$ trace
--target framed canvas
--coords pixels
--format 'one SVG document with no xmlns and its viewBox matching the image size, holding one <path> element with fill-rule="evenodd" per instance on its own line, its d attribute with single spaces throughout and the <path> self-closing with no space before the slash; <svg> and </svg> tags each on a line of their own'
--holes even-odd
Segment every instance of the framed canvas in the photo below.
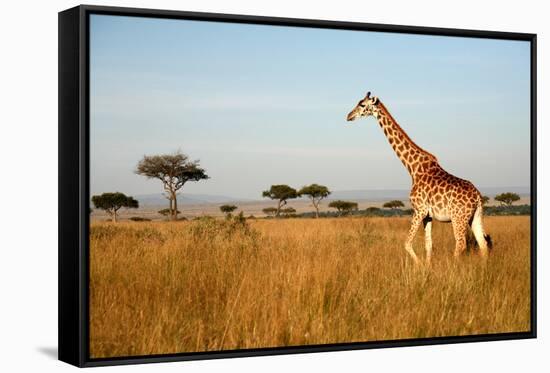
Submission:
<svg viewBox="0 0 550 373">
<path fill-rule="evenodd" d="M 59 360 L 82 367 L 108 365 L 532 338 L 536 333 L 536 34 L 514 33 L 93 6 L 79 6 L 59 13 Z"/>
</svg>

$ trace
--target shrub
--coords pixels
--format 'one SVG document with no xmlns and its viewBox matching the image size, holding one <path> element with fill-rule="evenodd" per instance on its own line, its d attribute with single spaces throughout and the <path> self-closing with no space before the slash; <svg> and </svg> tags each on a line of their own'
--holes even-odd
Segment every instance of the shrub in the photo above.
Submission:
<svg viewBox="0 0 550 373">
<path fill-rule="evenodd" d="M 142 217 L 137 216 L 139 217 L 130 217 L 129 220 L 137 222 L 146 222 L 151 221 L 151 219 Z"/>
<path fill-rule="evenodd" d="M 406 209 L 402 210 L 402 213 L 405 215 L 413 215 L 414 211 L 412 208 L 408 208 L 410 209 Z"/>
<path fill-rule="evenodd" d="M 158 213 L 164 216 L 169 217 L 171 216 L 171 210 L 169 208 L 166 208 L 159 210 Z M 175 212 L 178 214 L 182 213 L 178 210 Z"/>
<path fill-rule="evenodd" d="M 194 239 L 208 241 L 219 239 L 230 239 L 236 236 L 243 237 L 255 238 L 257 234 L 248 224 L 242 212 L 241 212 L 232 219 L 217 219 L 207 216 L 196 218 L 188 225 L 188 227 Z"/>
<path fill-rule="evenodd" d="M 383 216 L 382 210 L 380 208 L 376 207 L 369 207 L 363 211 L 364 213 L 364 215 L 371 216 Z"/>
<path fill-rule="evenodd" d="M 501 216 L 518 215 L 531 215 L 531 205 L 512 205 L 510 206 L 489 206 L 484 208 L 484 214 L 487 215 Z"/>
</svg>

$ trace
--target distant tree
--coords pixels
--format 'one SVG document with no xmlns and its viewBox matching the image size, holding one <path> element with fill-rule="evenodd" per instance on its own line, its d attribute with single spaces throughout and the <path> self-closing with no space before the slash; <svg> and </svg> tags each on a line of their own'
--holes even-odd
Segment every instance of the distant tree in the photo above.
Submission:
<svg viewBox="0 0 550 373">
<path fill-rule="evenodd" d="M 316 211 L 316 217 L 319 218 L 319 205 L 322 199 L 326 198 L 331 193 L 327 187 L 322 185 L 314 184 L 303 187 L 297 192 L 299 196 L 307 196 L 311 200 L 312 204 Z"/>
<path fill-rule="evenodd" d="M 482 205 L 485 205 L 490 201 L 490 197 L 486 196 L 482 195 L 484 196 L 481 196 L 481 199 Z"/>
<path fill-rule="evenodd" d="M 393 200 L 383 204 L 384 209 L 385 208 L 396 209 L 400 207 L 404 207 L 404 205 L 402 201 L 398 200 Z"/>
<path fill-rule="evenodd" d="M 170 216 L 171 220 L 177 220 L 178 209 L 177 208 L 177 195 L 179 190 L 189 181 L 195 182 L 209 178 L 204 169 L 200 167 L 199 160 L 191 161 L 187 155 L 178 151 L 172 154 L 145 156 L 138 164 L 135 171 L 136 174 L 144 176 L 150 179 L 158 179 L 162 181 L 164 190 L 169 203 Z"/>
<path fill-rule="evenodd" d="M 172 212 L 169 208 L 165 208 L 158 211 L 158 213 L 164 216 L 169 217 L 171 216 Z M 178 209 L 177 214 L 181 213 L 180 212 Z"/>
<path fill-rule="evenodd" d="M 331 208 L 334 208 L 338 210 L 340 216 L 341 215 L 347 214 L 349 213 L 353 210 L 357 210 L 358 206 L 359 205 L 355 202 L 346 201 L 338 200 L 334 200 L 336 201 L 331 201 L 328 206 Z"/>
<path fill-rule="evenodd" d="M 365 210 L 366 214 L 373 215 L 379 215 L 381 213 L 381 209 L 377 207 L 369 207 Z"/>
<path fill-rule="evenodd" d="M 510 192 L 506 192 L 508 193 L 503 193 L 498 195 L 494 197 L 495 200 L 501 203 L 501 205 L 511 206 L 516 201 L 520 200 L 520 196 L 518 194 Z"/>
<path fill-rule="evenodd" d="M 237 206 L 233 205 L 227 205 L 227 204 L 219 207 L 220 211 L 226 215 L 226 218 L 228 218 L 232 215 L 230 214 L 237 209 Z"/>
<path fill-rule="evenodd" d="M 274 207 L 267 207 L 262 210 L 266 215 L 271 216 L 276 216 L 278 209 Z"/>
<path fill-rule="evenodd" d="M 286 208 L 282 208 L 279 212 L 285 216 L 289 216 L 292 215 L 296 213 L 296 210 L 294 208 L 290 207 Z"/>
<path fill-rule="evenodd" d="M 92 196 L 92 202 L 96 208 L 101 209 L 107 212 L 112 218 L 113 222 L 117 222 L 117 212 L 122 208 L 138 208 L 140 203 L 132 197 L 119 192 L 114 193 L 104 193 L 100 195 L 96 195 Z"/>
<path fill-rule="evenodd" d="M 262 196 L 278 201 L 275 216 L 280 216 L 280 211 L 283 206 L 287 204 L 287 199 L 294 199 L 298 197 L 297 191 L 293 188 L 287 185 L 272 185 L 269 190 L 263 191 Z"/>
<path fill-rule="evenodd" d="M 132 221 L 139 222 L 146 222 L 151 221 L 151 219 L 137 216 L 137 217 L 135 216 L 133 217 L 128 218 Z"/>
</svg>

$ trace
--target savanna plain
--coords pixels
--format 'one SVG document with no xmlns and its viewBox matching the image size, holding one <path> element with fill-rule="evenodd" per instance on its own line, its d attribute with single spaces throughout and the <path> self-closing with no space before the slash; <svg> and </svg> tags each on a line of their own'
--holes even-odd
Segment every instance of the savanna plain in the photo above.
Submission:
<svg viewBox="0 0 550 373">
<path fill-rule="evenodd" d="M 472 239 L 468 252 L 458 259 L 453 258 L 454 240 L 450 224 L 433 223 L 434 255 L 430 266 L 414 266 L 403 248 L 411 217 L 351 217 L 308 219 L 222 219 L 211 218 L 171 222 L 92 222 L 90 233 L 90 353 L 92 358 L 308 345 L 530 331 L 530 218 L 526 216 L 485 216 L 485 226 L 495 245 L 487 261 L 478 256 Z M 415 250 L 423 258 L 423 232 L 420 228 L 415 241 Z"/>
</svg>

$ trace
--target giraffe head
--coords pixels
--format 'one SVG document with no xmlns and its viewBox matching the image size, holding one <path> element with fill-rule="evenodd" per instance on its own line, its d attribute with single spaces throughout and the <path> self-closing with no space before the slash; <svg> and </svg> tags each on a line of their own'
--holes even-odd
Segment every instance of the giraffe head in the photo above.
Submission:
<svg viewBox="0 0 550 373">
<path fill-rule="evenodd" d="M 364 98 L 360 100 L 353 110 L 347 115 L 347 121 L 353 121 L 358 118 L 362 117 L 366 117 L 377 114 L 379 110 L 378 106 L 379 100 L 376 96 L 371 97 L 369 91 Z"/>
</svg>

